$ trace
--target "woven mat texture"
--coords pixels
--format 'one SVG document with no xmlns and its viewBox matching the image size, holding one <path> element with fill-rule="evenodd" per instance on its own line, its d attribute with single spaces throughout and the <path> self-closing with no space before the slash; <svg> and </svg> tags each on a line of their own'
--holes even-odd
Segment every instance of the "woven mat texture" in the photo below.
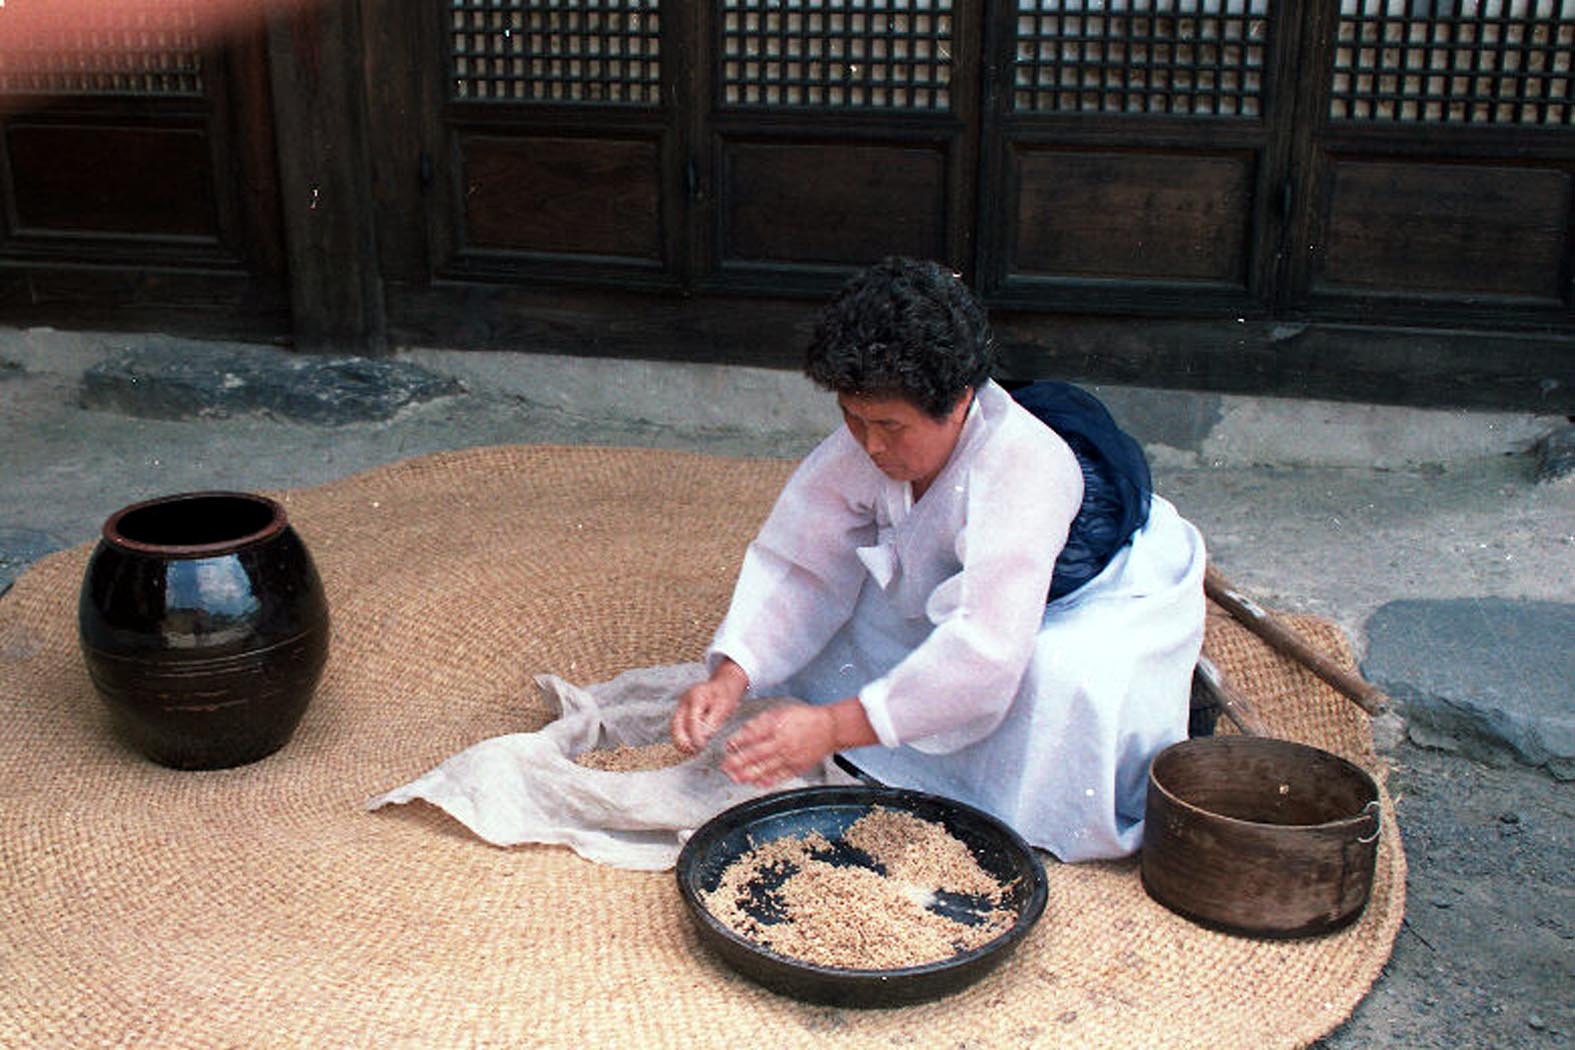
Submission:
<svg viewBox="0 0 1575 1050">
<path fill-rule="evenodd" d="M 707 956 L 690 929 L 671 875 L 605 869 L 558 847 L 492 848 L 426 805 L 364 813 L 362 803 L 485 737 L 540 728 L 549 714 L 531 678 L 545 671 L 590 684 L 632 667 L 697 659 L 724 609 L 742 553 L 792 464 L 641 450 L 523 446 L 437 454 L 281 496 L 325 579 L 335 627 L 329 669 L 293 742 L 265 761 L 228 771 L 176 772 L 140 759 L 112 737 L 77 650 L 75 608 L 88 545 L 44 558 L 0 602 L 0 959 L 0 1045 L 196 1047 L 867 1047 L 882 1046 L 1276 1047 L 1304 1045 L 1339 1025 L 1367 992 L 1388 957 L 1403 914 L 1404 860 L 1389 796 L 1372 900 L 1360 922 L 1328 938 L 1286 943 L 1227 936 L 1187 923 L 1146 898 L 1134 862 L 1048 867 L 1050 894 L 1046 916 L 1003 967 L 953 998 L 894 1010 L 855 1011 L 804 1005 L 757 988 Z M 1280 736 L 1317 744 L 1380 772 L 1365 714 L 1225 618 L 1210 617 L 1207 648 Z M 1298 617 L 1292 623 L 1349 665 L 1348 642 L 1327 622 Z"/>
</svg>

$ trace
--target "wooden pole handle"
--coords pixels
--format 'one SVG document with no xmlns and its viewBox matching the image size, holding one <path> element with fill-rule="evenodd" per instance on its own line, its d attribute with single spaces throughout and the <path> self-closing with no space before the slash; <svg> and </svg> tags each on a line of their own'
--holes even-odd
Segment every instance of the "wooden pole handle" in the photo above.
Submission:
<svg viewBox="0 0 1575 1050">
<path fill-rule="evenodd" d="M 1232 586 L 1228 580 L 1210 564 L 1205 571 L 1204 588 L 1208 597 L 1279 652 L 1301 663 L 1340 692 L 1351 699 L 1371 715 L 1379 715 L 1387 711 L 1387 697 L 1369 682 L 1336 663 L 1325 654 L 1315 649 L 1297 633 L 1272 619 L 1265 610 Z"/>
<path fill-rule="evenodd" d="M 1206 656 L 1200 655 L 1195 670 L 1194 677 L 1221 708 L 1222 713 L 1246 736 L 1270 736 L 1266 726 L 1243 695 L 1227 682 L 1215 664 Z"/>
</svg>

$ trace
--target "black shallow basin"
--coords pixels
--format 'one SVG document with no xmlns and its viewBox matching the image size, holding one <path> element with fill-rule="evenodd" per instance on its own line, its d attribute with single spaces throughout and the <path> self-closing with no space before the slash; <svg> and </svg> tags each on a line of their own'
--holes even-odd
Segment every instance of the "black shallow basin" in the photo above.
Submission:
<svg viewBox="0 0 1575 1050">
<path fill-rule="evenodd" d="M 727 809 L 698 829 L 681 850 L 676 870 L 679 889 L 703 944 L 738 973 L 778 993 L 810 1002 L 852 1007 L 894 1006 L 939 998 L 972 984 L 1002 962 L 1042 915 L 1048 895 L 1043 865 L 1021 837 L 1000 821 L 970 806 L 924 792 L 861 785 L 813 787 L 771 794 Z M 703 895 L 715 890 L 730 863 L 758 845 L 787 836 L 801 838 L 816 830 L 838 847 L 846 828 L 878 806 L 939 823 L 971 850 L 981 867 L 1008 888 L 1005 904 L 1016 914 L 1009 928 L 982 946 L 939 961 L 897 969 L 852 969 L 823 966 L 786 957 L 734 932 L 706 908 Z"/>
</svg>

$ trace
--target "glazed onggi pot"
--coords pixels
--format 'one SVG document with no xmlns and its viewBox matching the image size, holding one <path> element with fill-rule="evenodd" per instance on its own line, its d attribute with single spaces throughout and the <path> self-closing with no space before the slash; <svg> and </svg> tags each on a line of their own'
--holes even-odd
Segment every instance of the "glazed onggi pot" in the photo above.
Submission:
<svg viewBox="0 0 1575 1050">
<path fill-rule="evenodd" d="M 201 492 L 172 495 L 127 506 L 108 518 L 87 566 L 79 599 L 79 632 L 83 656 L 95 689 L 108 707 L 120 737 L 150 760 L 178 769 L 222 769 L 263 759 L 285 745 L 301 720 L 323 672 L 329 648 L 329 612 L 317 569 L 279 502 L 259 495 L 237 492 Z"/>
</svg>

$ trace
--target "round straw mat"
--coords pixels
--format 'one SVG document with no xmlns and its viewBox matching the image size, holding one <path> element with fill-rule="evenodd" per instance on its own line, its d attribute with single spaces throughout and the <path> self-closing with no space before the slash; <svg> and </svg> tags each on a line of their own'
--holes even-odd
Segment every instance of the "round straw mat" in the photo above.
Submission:
<svg viewBox="0 0 1575 1050">
<path fill-rule="evenodd" d="M 690 931 L 671 875 L 610 870 L 556 847 L 493 848 L 425 805 L 366 813 L 361 804 L 487 736 L 538 729 L 549 715 L 531 680 L 546 671 L 586 684 L 634 667 L 696 659 L 725 607 L 740 556 L 791 465 L 641 450 L 508 447 L 431 455 L 282 497 L 324 576 L 335 623 L 331 664 L 297 736 L 277 755 L 238 770 L 178 773 L 137 758 L 113 737 L 78 655 L 74 610 L 88 546 L 37 563 L 0 602 L 0 801 L 1 1045 L 200 1047 L 357 1046 L 791 1047 L 880 1046 L 1272 1047 L 1305 1044 L 1338 1025 L 1372 985 L 1390 952 L 1403 910 L 1404 859 L 1389 802 L 1372 901 L 1359 923 L 1329 938 L 1286 943 L 1227 936 L 1184 922 L 1145 897 L 1134 862 L 1048 867 L 1051 899 L 1043 921 L 1001 969 L 953 998 L 905 1009 L 861 1011 L 808 1006 L 758 989 L 709 958 Z M 1278 733 L 1376 764 L 1361 712 L 1224 620 L 1212 620 L 1209 649 Z M 1345 640 L 1326 623 L 1297 621 L 1316 641 L 1349 662 Z"/>
</svg>

